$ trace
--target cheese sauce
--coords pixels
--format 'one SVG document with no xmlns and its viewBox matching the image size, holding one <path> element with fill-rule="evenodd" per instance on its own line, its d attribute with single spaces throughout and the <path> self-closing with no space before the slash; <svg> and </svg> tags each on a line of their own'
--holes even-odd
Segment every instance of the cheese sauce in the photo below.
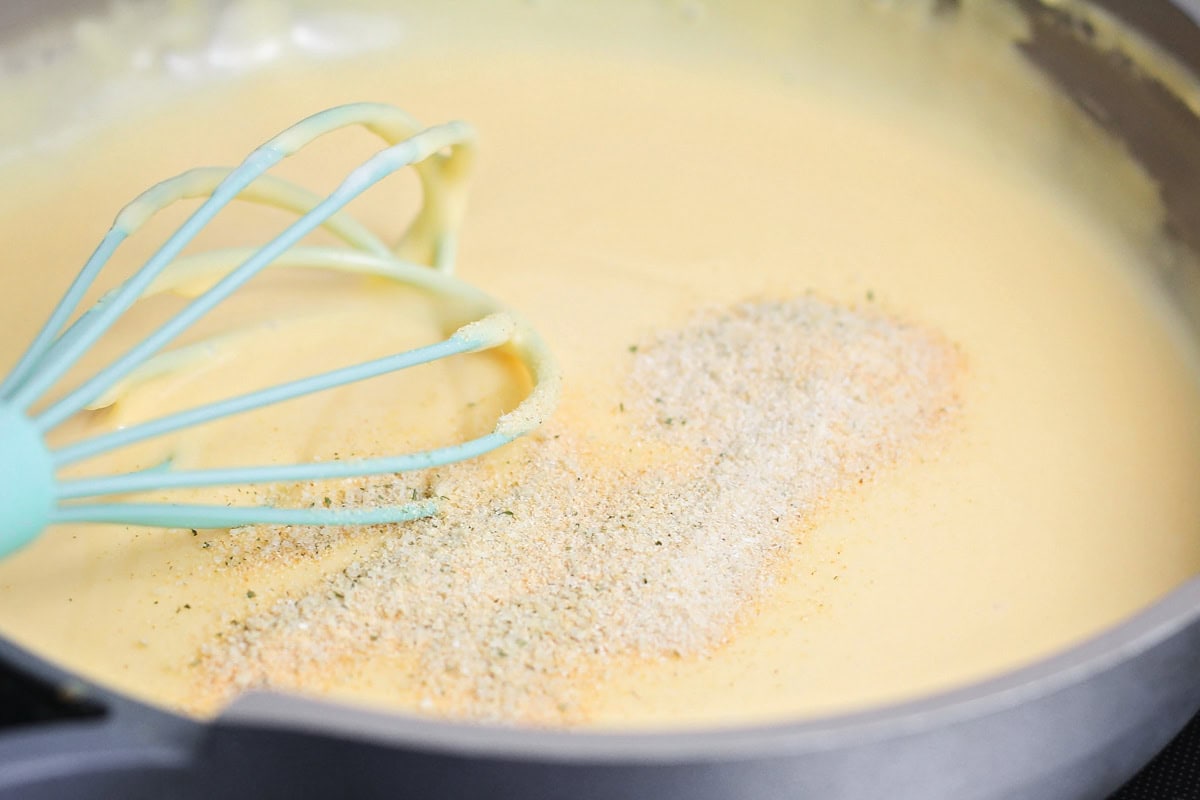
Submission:
<svg viewBox="0 0 1200 800">
<path fill-rule="evenodd" d="M 597 658 L 576 679 L 582 723 L 613 726 L 715 724 L 841 711 L 960 685 L 1044 656 L 1124 618 L 1194 575 L 1200 567 L 1200 390 L 1191 355 L 1144 265 L 1158 214 L 1151 185 L 1029 75 L 1009 49 L 1020 25 L 979 3 L 949 18 L 848 2 L 843 10 L 636 3 L 599 10 L 551 3 L 409 9 L 388 48 L 316 62 L 296 55 L 211 82 L 180 81 L 186 88 L 7 164 L 0 185 L 0 237 L 8 253 L 0 298 L 0 365 L 10 365 L 123 202 L 148 184 L 198 163 L 233 163 L 273 132 L 322 107 L 364 98 L 395 103 L 427 122 L 467 118 L 483 140 L 459 259 L 461 276 L 521 310 L 551 344 L 566 371 L 561 423 L 603 438 L 629 367 L 629 344 L 682 324 L 695 309 L 756 298 L 813 294 L 848 307 L 869 307 L 936 332 L 955 345 L 965 361 L 959 417 L 924 450 L 838 501 L 796 537 L 773 582 L 722 645 L 684 658 Z M 322 558 L 218 568 L 209 534 L 102 526 L 58 527 L 0 565 L 0 632 L 91 679 L 169 707 L 210 715 L 221 705 L 195 664 L 230 622 L 368 556 L 384 534 L 333 541 Z M 483 431 L 525 389 L 502 356 L 480 356 L 265 411 L 101 459 L 89 472 L 145 468 L 169 454 L 186 467 L 391 453 Z M 441 330 L 437 308 L 400 286 L 283 272 L 256 282 L 209 329 L 244 331 L 197 372 L 152 382 L 112 411 L 74 419 L 63 438 L 425 342 Z M 390 708 L 439 714 L 414 687 L 413 654 L 400 650 L 373 660 L 290 677 L 289 686 Z M 369 146 L 351 135 L 284 171 L 326 190 Z M 396 232 L 419 198 L 403 180 L 354 206 L 375 227 Z M 261 243 L 282 219 L 264 211 L 227 220 L 206 242 Z M 100 349 L 102 354 L 135 340 L 170 307 L 141 307 Z M 152 230 L 121 256 L 127 268 L 151 250 Z M 972 80 L 995 87 L 1002 102 L 972 96 Z M 99 26 L 89 34 L 94 42 L 127 34 Z M 242 503 L 255 498 L 232 490 L 218 497 Z"/>
</svg>

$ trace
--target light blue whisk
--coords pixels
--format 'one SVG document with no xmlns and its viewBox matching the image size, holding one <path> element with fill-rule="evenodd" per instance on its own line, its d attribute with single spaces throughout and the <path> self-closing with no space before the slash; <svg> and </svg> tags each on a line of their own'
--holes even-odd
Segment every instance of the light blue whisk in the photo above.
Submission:
<svg viewBox="0 0 1200 800">
<path fill-rule="evenodd" d="M 331 108 L 301 121 L 255 150 L 236 168 L 198 168 L 155 185 L 124 208 L 21 359 L 0 385 L 0 557 L 28 543 L 49 525 L 64 522 L 109 522 L 176 528 L 223 528 L 251 524 L 327 525 L 401 522 L 437 513 L 437 500 L 418 500 L 397 506 L 352 508 L 294 508 L 96 501 L 106 496 L 151 490 L 315 480 L 407 472 L 477 457 L 533 430 L 554 410 L 561 376 L 544 342 L 528 324 L 486 294 L 453 276 L 456 237 L 463 210 L 474 135 L 466 123 L 453 122 L 424 129 L 401 110 L 384 104 L 362 103 Z M 106 405 L 141 378 L 181 368 L 202 355 L 202 347 L 163 348 L 267 266 L 336 270 L 381 276 L 421 288 L 453 303 L 467 321 L 444 341 L 176 413 L 53 449 L 46 444 L 47 433 L 81 410 Z M 59 480 L 56 471 L 75 462 L 190 426 L 444 358 L 500 347 L 508 347 L 527 368 L 534 387 L 519 406 L 500 417 L 490 434 L 436 449 L 372 459 L 224 469 L 174 470 L 168 465 L 121 475 Z M 357 124 L 371 130 L 390 145 L 357 168 L 326 198 L 264 173 L 323 134 Z M 35 414 L 31 409 L 138 299 L 168 290 L 192 298 L 182 311 L 91 378 Z M 208 198 L 133 276 L 71 322 L 80 301 L 120 244 L 160 210 L 183 198 Z M 392 249 L 340 209 L 371 186 L 408 165 L 415 169 L 422 183 L 424 203 L 398 245 Z M 260 249 L 235 248 L 179 257 L 186 245 L 235 197 L 299 213 L 299 219 Z M 344 247 L 300 246 L 300 239 L 321 226 L 344 241 Z"/>
</svg>

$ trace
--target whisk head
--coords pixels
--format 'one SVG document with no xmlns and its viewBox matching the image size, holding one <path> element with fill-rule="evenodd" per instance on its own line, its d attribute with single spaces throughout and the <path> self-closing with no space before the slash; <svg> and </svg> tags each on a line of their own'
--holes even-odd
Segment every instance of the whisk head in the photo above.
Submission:
<svg viewBox="0 0 1200 800">
<path fill-rule="evenodd" d="M 402 111 L 387 104 L 359 103 L 332 108 L 304 119 L 255 150 L 237 168 L 196 168 L 149 188 L 122 211 L 18 363 L 0 384 L 0 557 L 28 543 L 51 523 L 106 522 L 174 528 L 225 528 L 251 524 L 319 525 L 403 522 L 437 513 L 437 499 L 423 499 L 396 505 L 355 508 L 296 508 L 104 501 L 105 497 L 143 491 L 317 480 L 401 473 L 444 465 L 482 455 L 535 429 L 554 411 L 561 375 L 544 341 L 520 316 L 452 273 L 474 140 L 473 129 L 460 121 L 424 128 Z M 442 341 L 167 415 L 52 449 L 46 434 L 82 410 L 106 405 L 148 376 L 186 369 L 204 356 L 203 347 L 164 348 L 263 269 L 280 266 L 373 275 L 410 285 L 453 303 L 467 322 Z M 526 368 L 533 386 L 520 404 L 500 417 L 490 432 L 469 440 L 428 450 L 365 459 L 214 469 L 176 470 L 168 465 L 130 473 L 63 480 L 56 473 L 73 463 L 189 427 L 445 358 L 506 347 Z M 266 172 L 328 132 L 360 125 L 382 138 L 388 145 L 351 172 L 331 194 L 322 197 Z M 32 410 L 124 312 L 140 299 L 168 291 L 191 298 L 179 313 L 94 375 L 43 408 Z M 180 200 L 202 198 L 203 202 L 138 271 L 77 317 L 78 305 L 119 246 L 157 212 Z M 375 183 L 410 166 L 422 183 L 423 203 L 399 244 L 389 247 L 342 209 Z M 238 248 L 180 256 L 185 247 L 235 198 L 270 205 L 299 215 L 282 233 L 260 248 Z M 299 243 L 318 227 L 335 234 L 345 246 L 324 248 Z"/>
</svg>

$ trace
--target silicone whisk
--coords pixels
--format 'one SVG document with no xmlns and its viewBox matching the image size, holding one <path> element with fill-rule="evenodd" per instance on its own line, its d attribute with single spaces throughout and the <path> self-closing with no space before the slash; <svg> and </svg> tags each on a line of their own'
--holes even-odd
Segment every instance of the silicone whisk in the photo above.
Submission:
<svg viewBox="0 0 1200 800">
<path fill-rule="evenodd" d="M 304 481 L 402 473 L 478 457 L 535 429 L 554 410 L 561 376 L 544 341 L 520 316 L 452 273 L 475 136 L 469 124 L 454 122 L 423 128 L 405 112 L 386 104 L 360 103 L 332 108 L 306 118 L 257 148 L 236 168 L 199 167 L 153 186 L 124 208 L 20 360 L 0 384 L 0 557 L 20 548 L 55 523 L 102 522 L 173 528 L 227 528 L 251 524 L 340 525 L 404 522 L 438 513 L 438 499 L 419 499 L 399 505 L 321 508 L 122 502 L 103 498 L 145 491 Z M 53 448 L 47 444 L 47 434 L 81 411 L 106 405 L 144 377 L 187 368 L 205 355 L 202 346 L 165 347 L 261 271 L 272 266 L 340 271 L 376 276 L 414 286 L 462 310 L 464 323 L 442 341 L 142 422 Z M 485 435 L 429 450 L 362 459 L 219 469 L 174 470 L 169 463 L 125 474 L 59 479 L 60 470 L 79 461 L 187 427 L 437 360 L 494 348 L 507 348 L 528 372 L 529 393 Z M 326 133 L 360 125 L 385 140 L 386 147 L 357 167 L 326 197 L 314 193 L 266 172 Z M 50 402 L 43 398 L 135 301 L 167 291 L 189 298 L 182 310 L 95 374 Z M 341 209 L 381 179 L 408 167 L 417 171 L 424 202 L 398 244 L 391 248 Z M 274 206 L 299 217 L 261 248 L 232 248 L 180 256 L 185 247 L 234 198 Z M 137 271 L 81 314 L 78 305 L 119 246 L 157 212 L 184 198 L 204 201 Z M 319 227 L 336 235 L 342 246 L 312 246 L 300 241 Z"/>
</svg>

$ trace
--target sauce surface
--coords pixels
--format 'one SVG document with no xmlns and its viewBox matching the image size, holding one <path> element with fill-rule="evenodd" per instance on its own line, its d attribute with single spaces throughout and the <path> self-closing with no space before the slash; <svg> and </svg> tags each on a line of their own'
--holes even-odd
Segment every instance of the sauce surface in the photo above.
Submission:
<svg viewBox="0 0 1200 800">
<path fill-rule="evenodd" d="M 1151 194 L 1099 139 L 1072 140 L 1078 131 L 1005 52 L 988 53 L 995 29 L 897 31 L 893 56 L 914 78 L 903 93 L 876 80 L 877 19 L 806 17 L 785 45 L 764 9 L 743 19 L 693 11 L 661 20 L 661 7 L 632 3 L 598 22 L 578 7 L 515 10 L 498 23 L 485 11 L 451 35 L 449 15 L 412 13 L 407 45 L 314 65 L 295 60 L 195 89 L 89 134 L 88 141 L 12 162 L 0 187 L 0 237 L 25 266 L 4 271 L 0 365 L 10 365 L 124 200 L 156 180 L 199 163 L 230 163 L 289 122 L 325 106 L 366 98 L 397 103 L 426 122 L 468 118 L 483 138 L 459 259 L 459 274 L 522 311 L 550 342 L 566 372 L 561 425 L 599 440 L 613 430 L 634 343 L 684 325 L 696 309 L 811 293 L 845 308 L 868 308 L 938 333 L 961 353 L 965 365 L 956 420 L 908 458 L 833 502 L 801 527 L 764 594 L 745 610 L 727 641 L 695 655 L 597 658 L 573 680 L 578 699 L 569 722 L 615 726 L 717 724 L 841 711 L 960 685 L 1049 654 L 1137 611 L 1200 570 L 1200 417 L 1193 359 L 1144 273 L 1139 237 L 1155 219 Z M 57 528 L 0 566 L 0 631 L 91 678 L 152 701 L 208 715 L 225 700 L 197 664 L 231 623 L 367 558 L 386 532 L 335 538 L 317 559 L 242 561 L 232 570 L 215 534 L 85 526 Z M 112 457 L 90 469 L 132 470 L 172 454 L 181 465 L 217 465 L 388 453 L 483 429 L 520 394 L 504 358 L 483 356 L 289 405 Z M 258 282 L 212 325 L 237 330 L 274 317 L 189 378 L 155 381 L 105 416 L 74 420 L 64 438 L 319 368 L 391 352 L 438 335 L 440 319 L 425 297 L 399 287 L 283 273 Z M 413 653 L 399 650 L 361 662 L 331 655 L 320 669 L 276 676 L 275 685 L 422 713 L 447 713 L 421 691 Z M 997 129 L 922 65 L 978 53 L 964 68 L 1010 81 L 1034 123 L 1028 131 Z M 332 186 L 368 141 L 351 137 L 288 169 L 316 188 Z M 1071 143 L 1122 178 L 1094 197 L 1048 164 Z M 354 207 L 376 229 L 397 231 L 417 198 L 403 180 Z M 266 213 L 239 215 L 211 235 L 214 241 L 260 242 L 280 221 Z M 146 307 L 100 350 L 134 340 L 162 307 Z M 150 252 L 153 234 L 132 242 L 124 264 Z"/>
</svg>

